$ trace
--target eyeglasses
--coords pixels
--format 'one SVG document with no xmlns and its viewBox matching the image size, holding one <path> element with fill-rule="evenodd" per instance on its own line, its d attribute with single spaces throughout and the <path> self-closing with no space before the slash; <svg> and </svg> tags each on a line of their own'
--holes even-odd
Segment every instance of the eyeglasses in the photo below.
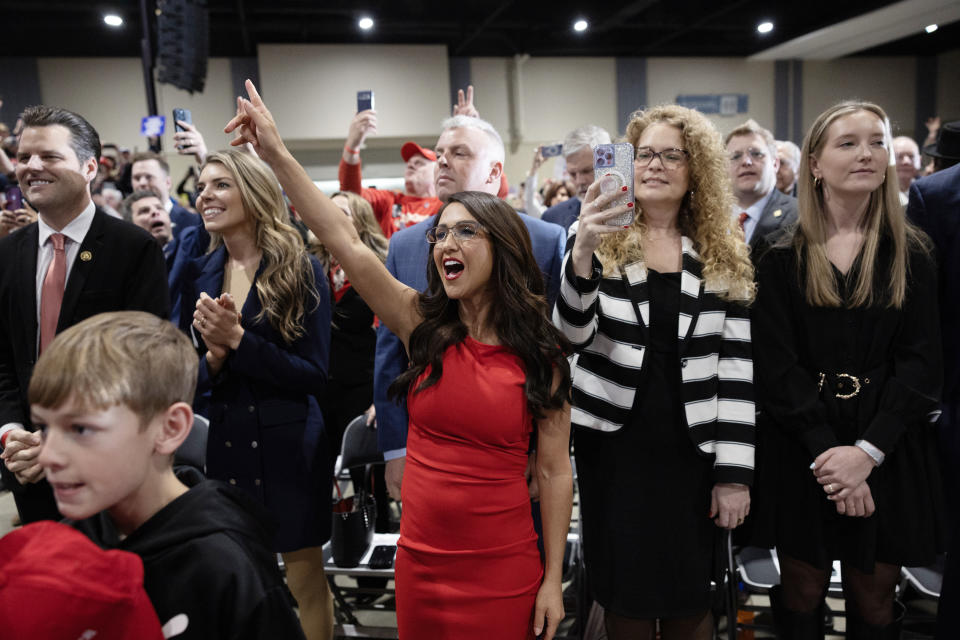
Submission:
<svg viewBox="0 0 960 640">
<path fill-rule="evenodd" d="M 472 240 L 478 237 L 479 233 L 483 228 L 478 221 L 461 221 L 450 227 L 443 225 L 432 227 L 426 231 L 426 236 L 428 243 L 432 244 L 444 242 L 451 232 L 458 243 Z"/>
<path fill-rule="evenodd" d="M 739 151 L 734 152 L 729 155 L 729 160 L 731 164 L 739 163 L 743 158 L 746 152 L 754 162 L 761 162 L 766 156 L 766 152 L 751 148 L 745 152 Z"/>
<path fill-rule="evenodd" d="M 684 164 L 689 154 L 686 150 L 674 148 L 670 148 L 657 152 L 647 147 L 642 147 L 637 149 L 635 156 L 635 161 L 638 166 L 645 167 L 649 165 L 654 159 L 659 157 L 664 168 L 669 170 L 673 170 L 678 168 Z"/>
</svg>

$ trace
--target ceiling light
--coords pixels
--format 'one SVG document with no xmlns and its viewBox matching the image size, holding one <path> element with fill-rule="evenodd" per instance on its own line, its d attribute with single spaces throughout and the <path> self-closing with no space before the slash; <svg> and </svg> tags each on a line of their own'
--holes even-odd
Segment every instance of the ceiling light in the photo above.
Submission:
<svg viewBox="0 0 960 640">
<path fill-rule="evenodd" d="M 938 25 L 936 24 L 931 24 L 925 27 L 925 32 L 929 34 L 934 32 L 938 29 Z"/>
<path fill-rule="evenodd" d="M 772 31 L 774 27 L 773 22 L 765 21 L 757 25 L 757 31 L 762 34 L 768 33 Z"/>
<path fill-rule="evenodd" d="M 374 24 L 373 19 L 367 16 L 365 16 L 359 19 L 358 25 L 360 29 L 364 30 L 368 30 L 372 28 Z"/>
<path fill-rule="evenodd" d="M 104 22 L 109 26 L 114 27 L 120 27 L 123 23 L 123 19 L 119 16 L 115 14 L 108 14 L 103 17 Z"/>
<path fill-rule="evenodd" d="M 573 24 L 573 29 L 578 32 L 584 32 L 588 27 L 588 22 L 583 19 L 579 19 Z"/>
</svg>

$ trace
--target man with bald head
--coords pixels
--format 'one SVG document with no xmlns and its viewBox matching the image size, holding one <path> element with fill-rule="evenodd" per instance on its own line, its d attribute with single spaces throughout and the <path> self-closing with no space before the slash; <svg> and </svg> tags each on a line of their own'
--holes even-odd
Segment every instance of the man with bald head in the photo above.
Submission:
<svg viewBox="0 0 960 640">
<path fill-rule="evenodd" d="M 435 181 L 437 197 L 445 203 L 452 194 L 464 191 L 479 191 L 494 195 L 500 192 L 505 152 L 501 137 L 491 124 L 477 117 L 458 115 L 445 121 L 435 148 L 437 163 Z M 399 339 L 381 323 L 378 333 L 374 380 L 374 402 L 376 409 L 378 441 L 387 463 L 386 474 L 387 488 L 392 497 L 399 499 L 405 453 L 407 426 L 407 408 L 387 399 L 387 389 L 394 379 L 407 368 L 408 358 Z M 426 239 L 426 230 L 435 225 L 435 217 L 396 232 L 391 238 L 386 264 L 389 271 L 403 283 L 422 291 L 427 287 L 426 272 L 430 247 Z M 565 237 L 563 227 L 518 213 L 529 231 L 534 254 L 545 278 L 548 302 L 551 306 L 558 295 Z"/>
</svg>

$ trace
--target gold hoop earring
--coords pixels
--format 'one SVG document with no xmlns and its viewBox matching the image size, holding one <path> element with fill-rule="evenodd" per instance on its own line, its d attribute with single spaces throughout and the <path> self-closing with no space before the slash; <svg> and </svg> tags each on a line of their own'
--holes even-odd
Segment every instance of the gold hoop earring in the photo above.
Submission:
<svg viewBox="0 0 960 640">
<path fill-rule="evenodd" d="M 814 178 L 814 182 L 815 188 L 820 189 L 822 186 L 822 178 L 818 176 Z"/>
</svg>

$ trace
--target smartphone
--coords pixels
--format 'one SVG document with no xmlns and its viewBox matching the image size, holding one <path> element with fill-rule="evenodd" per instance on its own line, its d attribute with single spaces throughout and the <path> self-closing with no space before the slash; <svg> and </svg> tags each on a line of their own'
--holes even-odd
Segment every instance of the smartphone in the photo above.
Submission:
<svg viewBox="0 0 960 640">
<path fill-rule="evenodd" d="M 357 112 L 374 109 L 374 90 L 357 91 Z"/>
<path fill-rule="evenodd" d="M 541 146 L 540 150 L 541 154 L 544 159 L 552 157 L 557 157 L 562 155 L 562 150 L 563 146 L 562 143 L 556 143 L 558 144 L 546 145 Z"/>
<path fill-rule="evenodd" d="M 634 201 L 634 172 L 633 168 L 634 152 L 633 144 L 628 143 L 600 144 L 594 148 L 594 163 L 595 179 L 600 181 L 601 193 L 606 194 L 614 192 L 623 193 L 608 206 L 614 208 Z M 606 225 L 623 227 L 633 223 L 634 211 L 629 212 L 606 221 Z M 625 192 L 622 187 L 627 187 Z"/>
<path fill-rule="evenodd" d="M 394 558 L 397 548 L 395 545 L 377 545 L 373 550 L 368 565 L 370 569 L 388 569 L 393 566 Z"/>
<path fill-rule="evenodd" d="M 190 110 L 181 108 L 175 108 L 173 111 L 173 118 L 175 126 L 175 131 L 179 132 L 184 131 L 186 130 L 176 122 L 178 121 L 182 121 L 192 125 L 192 115 Z"/>
<path fill-rule="evenodd" d="M 6 187 L 5 194 L 6 202 L 4 206 L 8 211 L 14 211 L 23 208 L 23 199 L 22 192 L 19 186 L 14 185 Z"/>
</svg>

